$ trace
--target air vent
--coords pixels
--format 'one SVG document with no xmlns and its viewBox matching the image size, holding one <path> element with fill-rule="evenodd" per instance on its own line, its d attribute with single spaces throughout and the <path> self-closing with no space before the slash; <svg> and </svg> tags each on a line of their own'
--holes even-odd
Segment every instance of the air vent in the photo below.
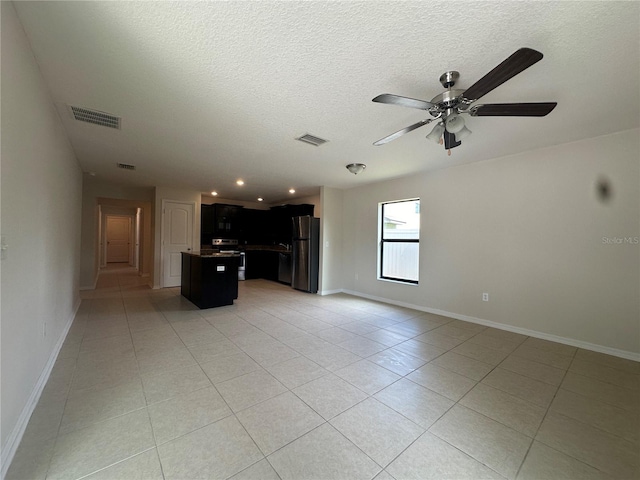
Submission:
<svg viewBox="0 0 640 480">
<path fill-rule="evenodd" d="M 319 146 L 323 144 L 328 142 L 328 141 L 318 137 L 308 134 L 306 134 L 302 136 L 295 139 L 314 146 Z"/>
<path fill-rule="evenodd" d="M 89 109 L 75 106 L 69 106 L 72 115 L 75 120 L 82 121 L 116 129 L 121 129 L 121 118 L 104 112 Z"/>
<path fill-rule="evenodd" d="M 137 168 L 133 165 L 125 164 L 121 163 L 117 163 L 117 167 L 122 169 L 129 170 L 134 170 Z"/>
</svg>

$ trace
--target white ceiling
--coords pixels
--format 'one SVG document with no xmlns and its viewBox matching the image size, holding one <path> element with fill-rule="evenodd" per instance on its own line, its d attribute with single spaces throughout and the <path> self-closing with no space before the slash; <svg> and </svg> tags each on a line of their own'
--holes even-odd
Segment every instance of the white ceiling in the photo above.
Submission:
<svg viewBox="0 0 640 480">
<path fill-rule="evenodd" d="M 83 170 L 114 181 L 147 186 L 163 185 L 186 187 L 204 192 L 216 189 L 223 198 L 251 201 L 261 194 L 269 204 L 285 200 L 292 186 L 302 195 L 315 193 L 320 185 L 345 188 L 417 172 L 488 159 L 637 127 L 640 123 L 640 4 L 636 2 L 461 2 L 349 2 L 233 2 L 18 2 L 14 3 Z M 379 93 L 390 93 L 429 100 L 443 90 L 437 78 L 446 70 L 459 70 L 459 88 L 468 87 L 519 48 L 527 46 L 543 52 L 544 59 L 487 95 L 479 103 L 534 101 L 558 101 L 556 109 L 546 118 L 468 118 L 467 125 L 474 132 L 449 158 L 443 148 L 424 139 L 431 129 L 428 125 L 388 144 L 374 148 L 372 142 L 429 116 L 426 112 L 370 102 Z M 72 120 L 66 104 L 101 110 L 122 117 L 122 130 L 114 130 Z M 306 132 L 330 141 L 319 148 L 293 140 Z M 366 171 L 355 177 L 344 168 L 353 161 L 367 164 Z M 116 169 L 117 161 L 137 165 L 135 173 Z M 243 188 L 234 185 L 237 177 L 247 181 Z"/>
</svg>

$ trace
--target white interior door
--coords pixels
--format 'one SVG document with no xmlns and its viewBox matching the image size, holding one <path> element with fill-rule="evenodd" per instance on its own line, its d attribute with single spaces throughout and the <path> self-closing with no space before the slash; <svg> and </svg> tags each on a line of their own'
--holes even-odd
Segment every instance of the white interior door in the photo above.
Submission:
<svg viewBox="0 0 640 480">
<path fill-rule="evenodd" d="M 130 263 L 131 244 L 130 246 L 131 234 L 131 219 L 128 217 L 112 216 L 107 216 L 106 223 L 107 249 L 106 259 L 108 263 Z"/>
<path fill-rule="evenodd" d="M 163 270 L 163 287 L 173 287 L 181 285 L 181 252 L 192 250 L 193 230 L 194 204 L 167 201 L 163 201 L 163 231 L 162 248 Z"/>
</svg>

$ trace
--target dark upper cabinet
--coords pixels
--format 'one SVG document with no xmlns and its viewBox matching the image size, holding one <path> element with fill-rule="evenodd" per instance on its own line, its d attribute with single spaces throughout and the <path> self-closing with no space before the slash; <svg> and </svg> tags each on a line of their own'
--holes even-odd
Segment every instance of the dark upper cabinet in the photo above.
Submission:
<svg viewBox="0 0 640 480">
<path fill-rule="evenodd" d="M 214 204 L 214 236 L 217 238 L 238 238 L 240 231 L 240 212 L 242 208 L 241 206 L 222 204 Z"/>
<path fill-rule="evenodd" d="M 271 243 L 269 234 L 270 230 L 269 224 L 270 222 L 270 211 L 244 208 L 241 212 L 241 230 L 239 238 L 241 242 L 254 245 L 262 245 Z"/>
<path fill-rule="evenodd" d="M 284 205 L 273 207 L 269 210 L 262 210 L 245 208 L 241 206 L 222 204 L 213 204 L 211 205 L 202 205 L 201 226 L 201 237 L 202 245 L 210 245 L 212 238 L 233 238 L 250 245 L 269 245 L 281 243 L 292 244 L 292 218 L 297 216 L 314 215 L 314 205 L 310 204 L 290 205 Z"/>
<path fill-rule="evenodd" d="M 210 245 L 214 234 L 214 209 L 213 205 L 207 205 L 203 204 L 201 207 L 201 245 Z"/>
<path fill-rule="evenodd" d="M 235 239 L 239 238 L 242 230 L 241 219 L 242 206 L 222 204 L 214 204 L 210 205 L 201 205 L 201 245 L 210 245 L 213 238 L 230 238 Z"/>
<path fill-rule="evenodd" d="M 298 216 L 313 216 L 314 212 L 314 205 L 310 204 L 291 205 L 287 204 L 271 208 L 273 229 L 272 229 L 274 236 L 273 243 L 283 243 L 292 244 L 292 218 Z"/>
</svg>

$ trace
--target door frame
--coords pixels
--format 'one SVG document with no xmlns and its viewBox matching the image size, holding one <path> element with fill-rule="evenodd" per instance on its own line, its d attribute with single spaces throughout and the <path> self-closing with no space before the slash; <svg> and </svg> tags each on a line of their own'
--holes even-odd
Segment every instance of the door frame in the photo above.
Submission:
<svg viewBox="0 0 640 480">
<path fill-rule="evenodd" d="M 126 218 L 129 222 L 129 261 L 126 263 L 131 267 L 135 265 L 135 261 L 137 254 L 137 248 L 135 240 L 136 238 L 136 215 L 130 215 L 111 213 L 106 213 L 104 216 L 104 240 L 103 245 L 104 253 L 103 251 L 104 264 L 105 268 L 109 260 L 107 257 L 107 252 L 108 248 L 107 241 L 109 217 L 115 217 Z"/>
<path fill-rule="evenodd" d="M 200 241 L 199 234 L 196 230 L 196 226 L 197 226 L 195 218 L 197 211 L 197 205 L 195 201 L 193 202 L 189 201 L 168 199 L 162 198 L 161 203 L 160 242 L 160 288 L 164 288 L 165 279 L 164 275 L 165 263 L 165 230 L 164 230 L 166 210 L 165 211 L 166 203 L 174 203 L 188 205 L 192 207 L 193 216 L 192 219 L 192 235 L 190 248 L 192 252 L 194 249 L 194 243 L 196 240 L 196 233 L 198 237 L 198 242 Z"/>
<path fill-rule="evenodd" d="M 107 221 L 108 217 L 125 217 L 129 219 L 130 226 L 129 239 L 129 260 L 128 265 L 139 267 L 135 264 L 135 260 L 139 255 L 139 246 L 135 241 L 140 232 L 137 229 L 136 215 L 130 214 L 115 214 L 105 213 L 101 211 L 100 214 L 100 223 L 101 237 L 100 241 L 102 246 L 100 253 L 100 268 L 106 268 L 107 264 Z"/>
</svg>

